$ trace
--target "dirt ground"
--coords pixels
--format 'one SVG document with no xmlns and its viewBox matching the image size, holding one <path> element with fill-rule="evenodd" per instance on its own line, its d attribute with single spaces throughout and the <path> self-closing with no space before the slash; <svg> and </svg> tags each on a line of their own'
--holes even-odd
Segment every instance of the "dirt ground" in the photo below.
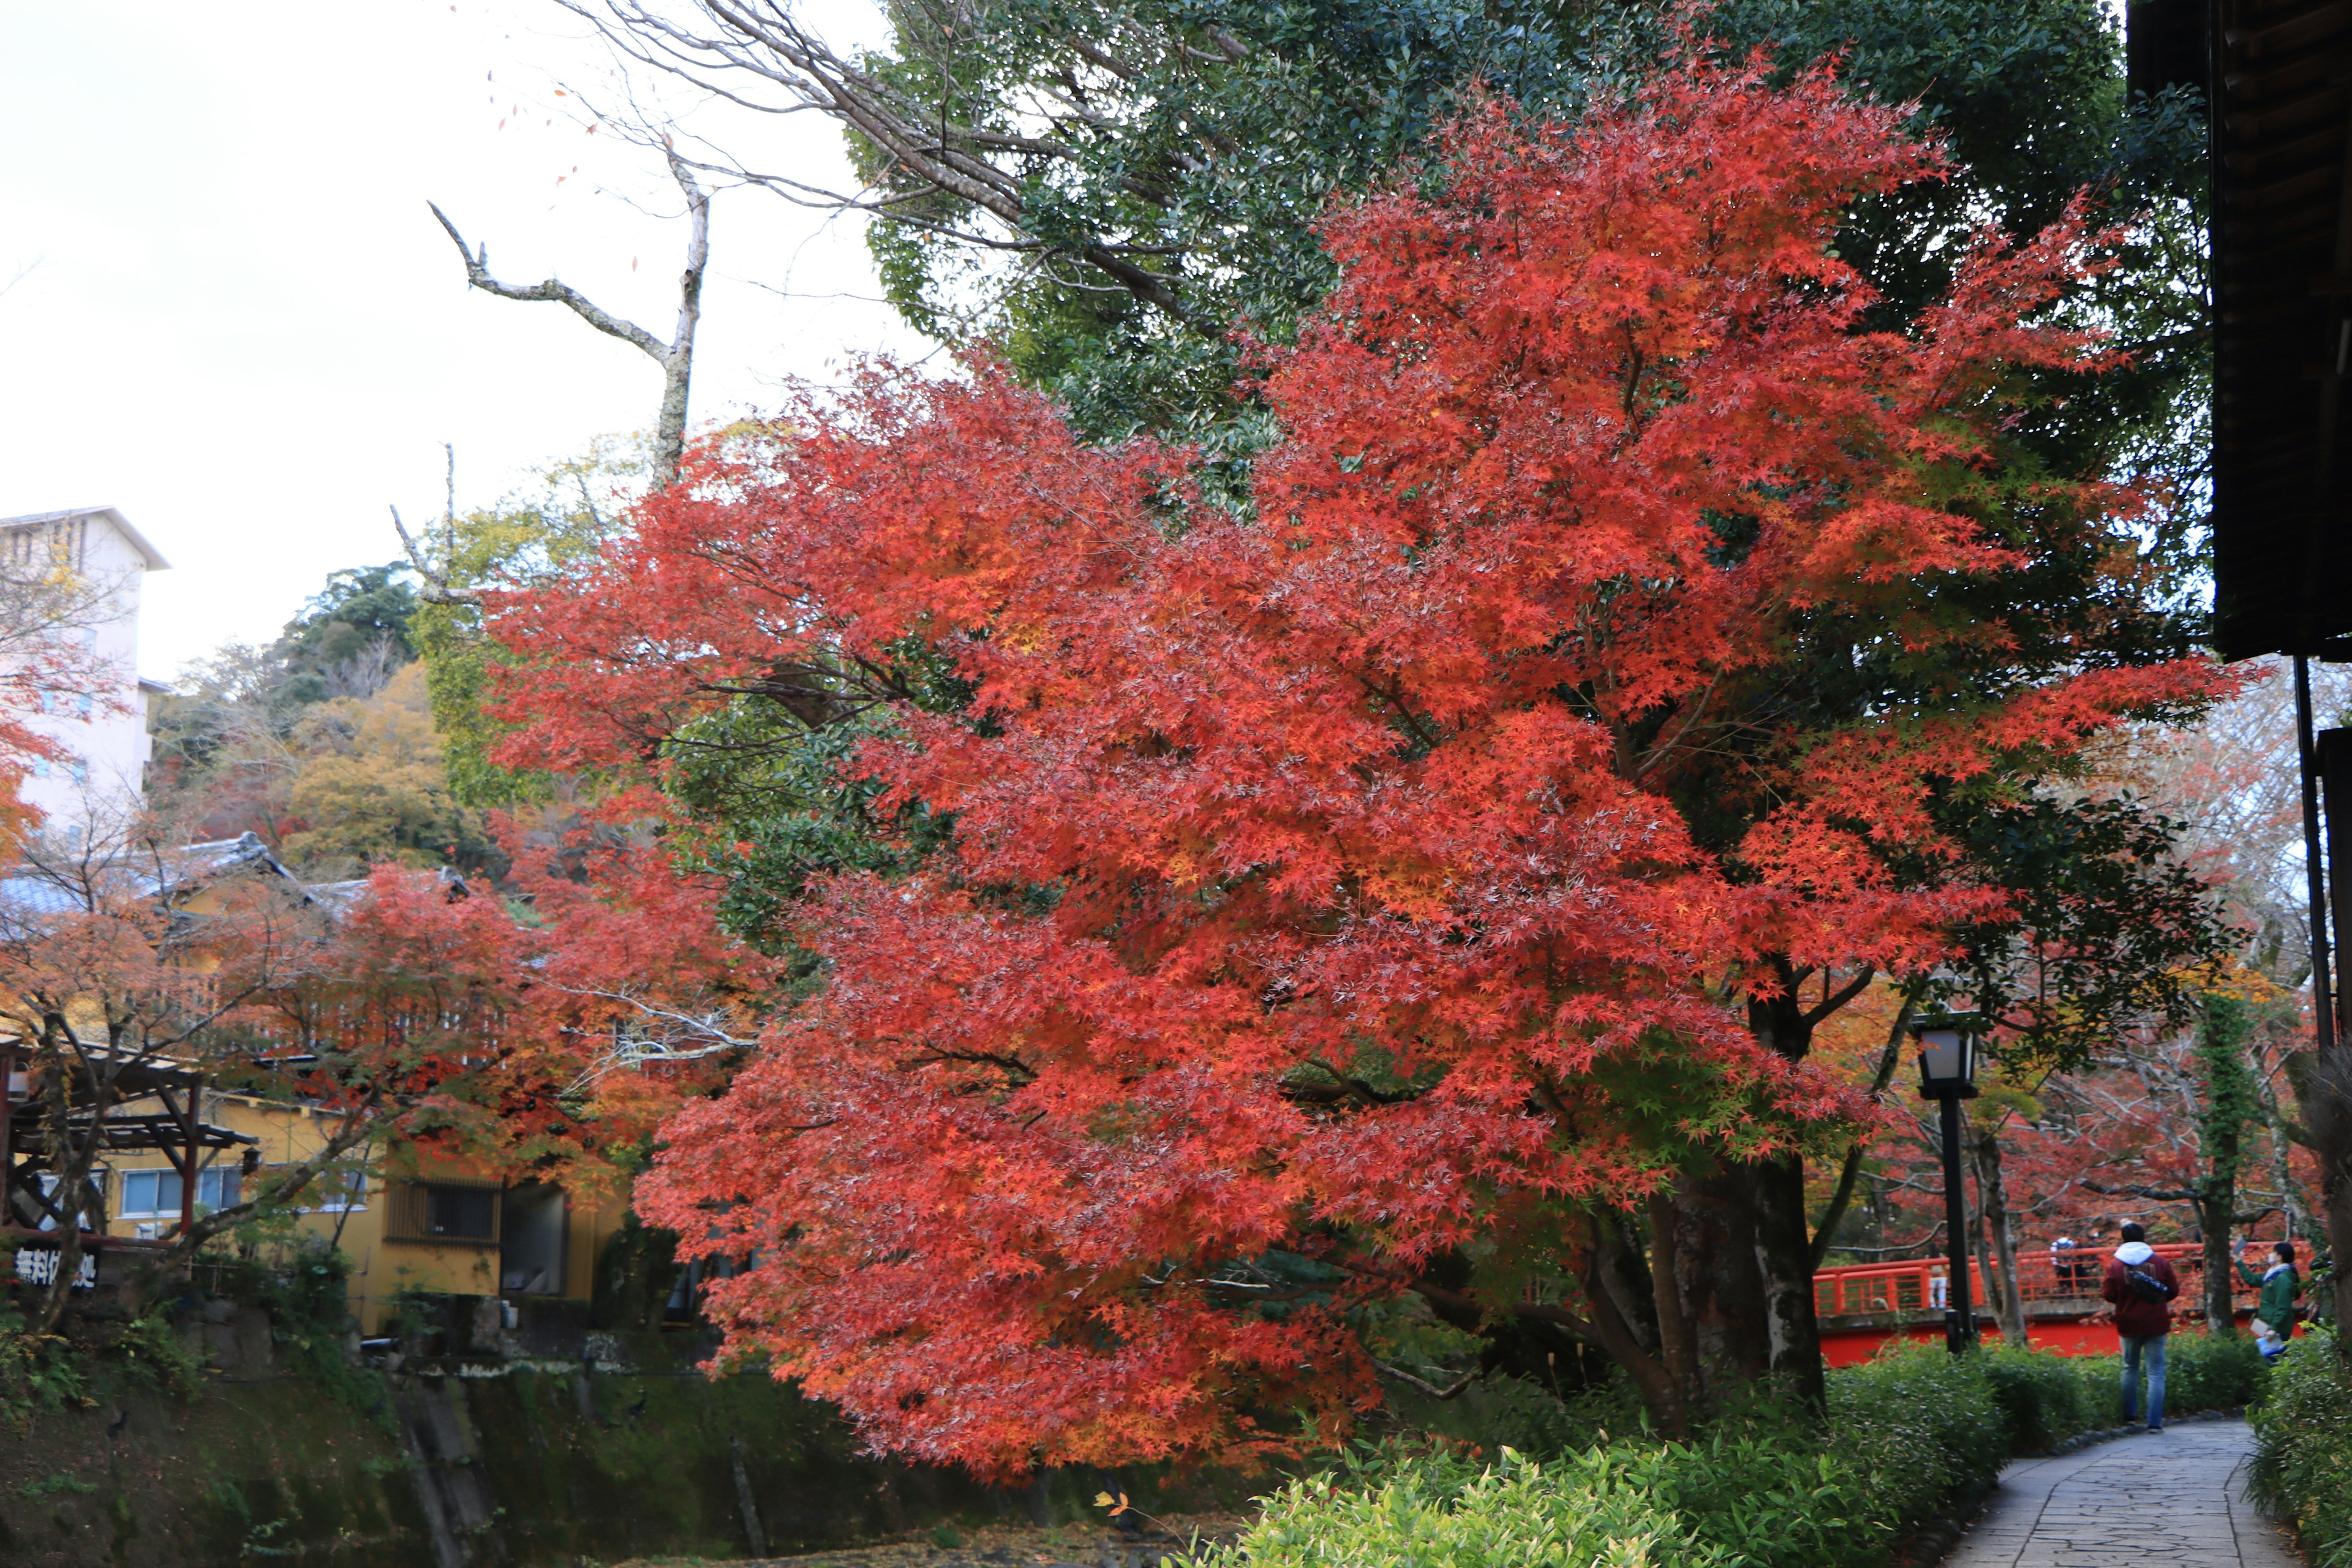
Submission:
<svg viewBox="0 0 2352 1568">
<path fill-rule="evenodd" d="M 1164 1558 L 1184 1563 L 1194 1542 L 1205 1546 L 1231 1542 L 1249 1521 L 1234 1514 L 1171 1515 L 1133 1535 L 1097 1522 L 1037 1527 L 1003 1525 L 920 1532 L 872 1545 L 786 1557 L 730 1560 L 667 1557 L 635 1558 L 614 1568 L 1157 1568 Z"/>
</svg>

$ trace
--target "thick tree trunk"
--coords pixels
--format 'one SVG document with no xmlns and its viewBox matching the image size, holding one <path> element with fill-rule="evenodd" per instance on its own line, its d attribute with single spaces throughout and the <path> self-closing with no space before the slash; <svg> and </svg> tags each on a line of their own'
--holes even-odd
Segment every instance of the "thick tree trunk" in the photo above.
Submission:
<svg viewBox="0 0 2352 1568">
<path fill-rule="evenodd" d="M 1725 1395 L 1762 1377 L 1771 1367 L 1771 1340 L 1760 1251 L 1752 1165 L 1726 1164 L 1685 1180 L 1675 1195 L 1670 1253 L 1703 1401 L 1712 1407 Z"/>
<path fill-rule="evenodd" d="M 2233 1273 L 2231 1246 L 2236 1194 L 2234 1182 L 2215 1176 L 2200 1184 L 2204 1194 L 2195 1204 L 2201 1233 L 2203 1279 L 2203 1309 L 2209 1332 L 2230 1335 L 2235 1329 L 2231 1286 Z"/>
<path fill-rule="evenodd" d="M 1753 1205 L 1752 1231 L 1762 1310 L 1763 1352 L 1767 1370 L 1788 1380 L 1811 1408 L 1820 1410 L 1826 1396 L 1812 1280 L 1815 1249 L 1807 1211 L 1803 1161 L 1791 1153 L 1780 1159 L 1744 1166 L 1747 1192 Z M 1809 1055 L 1813 1024 L 1799 995 L 1796 971 L 1784 958 L 1772 961 L 1782 985 L 1778 994 L 1750 999 L 1748 1026 L 1759 1043 L 1791 1063 L 1801 1061 Z"/>
<path fill-rule="evenodd" d="M 1802 1159 L 1793 1155 L 1783 1160 L 1747 1167 L 1756 1197 L 1757 1254 L 1763 1294 L 1769 1371 L 1787 1381 L 1811 1409 L 1822 1408 L 1826 1389 L 1813 1294 L 1811 1239 L 1808 1222 Z"/>
<path fill-rule="evenodd" d="M 1650 1273 L 1662 1363 L 1672 1379 L 1684 1392 L 1686 1404 L 1698 1398 L 1701 1386 L 1698 1349 L 1672 1258 L 1671 1239 L 1675 1231 L 1675 1211 L 1673 1194 L 1662 1191 L 1650 1195 L 1648 1211 L 1655 1258 Z"/>
<path fill-rule="evenodd" d="M 1611 1289 L 1590 1289 L 1592 1325 L 1607 1351 L 1632 1378 L 1653 1418 L 1670 1436 L 1687 1437 L 1693 1429 L 1692 1391 L 1651 1348 L 1637 1342 Z M 1593 1218 L 1592 1273 L 1604 1276 L 1619 1267 L 1616 1256 L 1630 1249 L 1622 1225 L 1616 1215 L 1601 1213 Z"/>
</svg>

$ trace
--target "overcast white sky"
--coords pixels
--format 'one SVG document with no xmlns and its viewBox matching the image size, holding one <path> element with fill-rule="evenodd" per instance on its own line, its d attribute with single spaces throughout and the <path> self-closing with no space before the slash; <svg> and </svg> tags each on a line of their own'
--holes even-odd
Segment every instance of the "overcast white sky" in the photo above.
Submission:
<svg viewBox="0 0 2352 1568">
<path fill-rule="evenodd" d="M 457 443 L 459 507 L 494 500 L 534 465 L 579 450 L 594 436 L 650 426 L 660 382 L 653 363 L 552 304 L 509 302 L 467 289 L 457 258 L 424 205 L 436 199 L 512 281 L 559 275 L 606 307 L 669 335 L 685 234 L 676 189 L 647 155 L 566 119 L 555 89 L 605 79 L 606 56 L 548 0 L 237 0 L 227 5 L 0 0 L 0 282 L 28 269 L 0 299 L 0 516 L 109 502 L 119 506 L 173 563 L 148 580 L 142 672 L 162 678 L 226 639 L 267 640 L 334 569 L 397 556 L 386 505 L 413 520 L 439 513 L 444 440 Z M 775 404 L 784 377 L 826 377 L 848 353 L 926 351 L 884 306 L 835 297 L 876 292 L 859 233 L 752 190 L 719 195 L 694 399 L 697 422 Z M 831 179 L 843 162 L 830 124 L 803 114 L 758 127 L 764 163 Z M 858 0 L 831 0 L 824 28 L 838 42 L 876 25 Z M 820 298 L 780 298 L 751 280 Z"/>
</svg>

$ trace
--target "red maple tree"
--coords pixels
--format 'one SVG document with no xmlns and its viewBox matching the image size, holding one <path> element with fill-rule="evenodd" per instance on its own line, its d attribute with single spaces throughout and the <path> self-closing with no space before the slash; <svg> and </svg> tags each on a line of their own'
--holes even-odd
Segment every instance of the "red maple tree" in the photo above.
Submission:
<svg viewBox="0 0 2352 1568">
<path fill-rule="evenodd" d="M 1344 280 L 1295 348 L 1266 348 L 1260 395 L 1279 430 L 1235 508 L 1194 489 L 1189 453 L 1145 439 L 1097 447 L 987 362 L 955 382 L 874 371 L 838 402 L 801 406 L 761 449 L 714 449 L 581 574 L 497 605 L 518 764 L 662 773 L 666 743 L 705 715 L 761 698 L 817 722 L 885 714 L 857 763 L 899 802 L 953 816 L 953 846 L 907 874 L 820 878 L 797 923 L 824 977 L 724 1094 L 679 1112 L 639 1206 L 698 1250 L 745 1263 L 712 1297 L 732 1341 L 845 1407 L 875 1444 L 1003 1475 L 1034 1464 L 1259 1453 L 1339 1435 L 1375 1393 L 1365 1313 L 1406 1296 L 1461 1326 L 1518 1325 L 1605 1348 L 1674 1430 L 1723 1379 L 1813 1367 L 1801 1160 L 1870 1113 L 1865 1100 L 1803 1060 L 1811 1027 L 1879 973 L 1931 965 L 1953 915 L 1989 909 L 1937 823 L 1938 799 L 2054 765 L 2102 729 L 2194 705 L 2215 679 L 2200 660 L 2103 654 L 2097 631 L 2139 602 L 2131 494 L 2011 471 L 2000 453 L 2021 372 L 2095 371 L 2095 345 L 2032 320 L 2089 262 L 2079 216 L 2022 244 L 1983 236 L 1946 300 L 1905 331 L 1870 330 L 1871 292 L 1833 247 L 1850 204 L 1939 173 L 1939 153 L 1814 68 L 1777 89 L 1762 59 L 1723 64 L 1695 47 L 1622 102 L 1573 124 L 1530 124 L 1500 102 L 1472 110 L 1417 181 L 1331 213 L 1325 233 Z M 1869 672 L 1868 700 L 1815 703 L 1822 668 Z"/>
</svg>

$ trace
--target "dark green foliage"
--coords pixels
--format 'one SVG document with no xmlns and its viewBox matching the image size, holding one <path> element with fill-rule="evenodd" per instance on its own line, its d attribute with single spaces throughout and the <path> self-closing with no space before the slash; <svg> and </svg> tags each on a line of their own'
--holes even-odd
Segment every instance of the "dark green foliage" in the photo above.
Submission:
<svg viewBox="0 0 2352 1568">
<path fill-rule="evenodd" d="M 123 1325 L 107 1349 L 111 1358 L 133 1383 L 148 1384 L 175 1401 L 193 1402 L 201 1393 L 204 1372 L 204 1359 L 187 1343 L 164 1310 L 152 1310 Z"/>
<path fill-rule="evenodd" d="M 2226 955 L 2237 939 L 2201 879 L 2182 863 L 2177 849 L 2184 827 L 2127 797 L 2069 799 L 2037 795 L 2013 802 L 1952 801 L 1948 808 L 1953 833 L 1966 847 L 1971 870 L 2008 891 L 2011 918 L 1958 927 L 1960 952 L 1941 992 L 2001 1020 L 2007 1036 L 2000 1049 L 2011 1064 L 2038 1069 L 2079 1070 L 2117 1030 L 2153 1016 L 2185 1024 L 2203 1000 L 2194 987 L 2198 972 Z"/>
<path fill-rule="evenodd" d="M 2293 1523 L 2304 1547 L 2317 1568 L 2352 1568 L 2352 1379 L 2347 1378 L 2333 1333 L 2311 1333 L 2294 1341 L 2268 1376 L 2262 1402 L 2250 1415 L 2259 1440 L 2250 1489 L 2265 1506 Z"/>
<path fill-rule="evenodd" d="M 2118 268 L 2075 300 L 2077 319 L 2107 330 L 2132 353 L 2131 364 L 2085 385 L 2076 378 L 2020 432 L 2060 471 L 2149 468 L 2194 479 L 2202 472 L 2210 352 L 2204 329 L 2201 244 L 2205 132 L 2198 104 L 2177 96 L 2127 102 L 2112 9 L 2090 0 L 1730 0 L 1710 16 L 1710 28 L 1738 43 L 1764 43 L 1790 64 L 1843 50 L 1844 79 L 1882 101 L 1919 103 L 1921 126 L 1943 136 L 1964 173 L 1944 184 L 1917 186 L 1858 211 L 1840 246 L 1885 293 L 1888 319 L 1906 321 L 1948 282 L 1953 237 L 1990 219 L 2013 234 L 2031 234 L 2057 216 L 2077 191 L 2092 190 L 2113 218 L 2147 216 L 2120 248 Z"/>
<path fill-rule="evenodd" d="M 410 638 L 410 623 L 419 605 L 405 562 L 331 572 L 323 590 L 310 600 L 303 614 L 289 624 L 272 648 L 285 668 L 279 700 L 289 708 L 323 700 L 349 689 L 353 668 L 372 661 L 390 669 L 415 660 L 417 652 Z"/>
<path fill-rule="evenodd" d="M 2198 1111 L 2200 1142 L 2214 1180 L 2235 1183 L 2244 1131 L 2263 1112 L 2260 1087 L 2247 1059 L 2247 1045 L 2252 1031 L 2252 1009 L 2244 997 L 2215 992 L 2205 996 L 2203 1026 L 2197 1033 L 2194 1048 L 2205 1095 Z"/>
<path fill-rule="evenodd" d="M 2077 1433 L 2109 1424 L 2120 1405 L 2116 1358 L 2067 1358 L 2001 1345 L 1985 1347 L 1977 1361 L 2002 1415 L 2011 1452 L 2042 1453 Z"/>
<path fill-rule="evenodd" d="M 269 1310 L 278 1350 L 296 1373 L 343 1407 L 366 1417 L 389 1433 L 393 1427 L 390 1404 L 383 1376 L 352 1356 L 349 1341 L 356 1327 L 349 1314 L 347 1285 L 350 1260 L 339 1249 L 306 1246 L 272 1274 L 270 1286 L 260 1303 Z"/>
<path fill-rule="evenodd" d="M 1198 433 L 1221 450 L 1244 453 L 1259 437 L 1246 399 L 1233 395 L 1235 322 L 1280 342 L 1332 280 L 1314 229 L 1327 200 L 1392 181 L 1474 86 L 1512 98 L 1532 113 L 1572 117 L 1597 93 L 1619 89 L 1664 47 L 1664 6 L 1643 0 L 1523 0 L 1479 8 L 1451 0 L 1129 0 L 1106 5 L 1037 0 L 953 9 L 905 0 L 890 7 L 893 43 L 866 64 L 934 115 L 977 132 L 1035 133 L 1034 104 L 1084 100 L 1054 124 L 1050 148 L 985 153 L 1023 187 L 1024 216 L 1011 230 L 881 160 L 852 132 L 863 172 L 897 199 L 867 232 L 887 294 L 917 330 L 950 342 L 988 335 L 1025 379 L 1056 393 L 1084 429 L 1108 437 L 1142 428 Z M 1836 51 L 1854 90 L 1920 107 L 1920 127 L 1947 138 L 1961 172 L 1857 213 L 1843 247 L 1885 294 L 1888 320 L 1907 321 L 1948 283 L 1955 237 L 1988 220 L 2031 234 L 2092 186 L 2119 213 L 2153 215 L 2120 252 L 2121 268 L 2075 303 L 2135 352 L 2131 368 L 2045 405 L 2026 434 L 2067 471 L 2117 458 L 2163 468 L 2190 464 L 2206 369 L 2196 223 L 2202 175 L 2201 127 L 2193 103 L 2126 100 L 2116 29 L 2095 0 L 1729 0 L 1701 22 L 1728 49 L 1767 47 L 1791 69 Z M 1171 290 L 1173 302 L 1151 303 L 1084 258 L 1096 245 L 1128 246 Z M 991 232 L 1045 252 L 1007 273 L 966 237 Z"/>
<path fill-rule="evenodd" d="M 676 1237 L 669 1232 L 643 1225 L 632 1209 L 601 1250 L 593 1281 L 590 1322 L 600 1329 L 659 1330 L 664 1320 L 667 1303 L 682 1267 L 675 1259 Z"/>
<path fill-rule="evenodd" d="M 206 1259 L 200 1265 L 198 1279 L 213 1295 L 268 1312 L 275 1352 L 289 1371 L 344 1409 L 367 1417 L 387 1432 L 391 1430 L 389 1404 L 383 1376 L 353 1357 L 351 1342 L 357 1326 L 350 1312 L 348 1291 L 349 1258 L 334 1247 L 311 1239 L 273 1235 L 275 1259 L 233 1256 Z"/>
<path fill-rule="evenodd" d="M 879 786 L 848 766 L 876 730 L 860 720 L 813 730 L 772 699 L 749 697 L 686 728 L 667 747 L 677 766 L 669 787 L 694 825 L 679 847 L 688 868 L 722 874 L 729 883 L 719 913 L 730 932 L 771 952 L 791 944 L 787 925 L 808 879 L 831 870 L 897 870 L 946 843 L 950 825 L 915 805 L 884 822 L 870 808 Z"/>
<path fill-rule="evenodd" d="M 87 1382 L 85 1366 L 61 1336 L 35 1333 L 7 1291 L 0 1289 L 0 1423 L 19 1424 L 37 1410 L 59 1408 L 81 1400 Z M 13 1268 L 13 1256 L 0 1251 L 0 1263 Z"/>
<path fill-rule="evenodd" d="M 993 160 L 1021 184 L 1024 210 L 1014 242 L 1048 247 L 1036 265 L 996 277 L 962 235 L 989 225 L 960 199 L 909 181 L 851 133 L 861 173 L 901 200 L 868 233 L 887 293 L 917 329 L 955 342 L 978 324 L 1027 379 L 1064 398 L 1082 429 L 1107 437 L 1142 427 L 1210 433 L 1245 446 L 1231 389 L 1238 356 L 1225 334 L 1241 321 L 1280 339 L 1328 289 L 1333 274 L 1312 229 L 1328 195 L 1385 180 L 1475 80 L 1534 105 L 1580 99 L 1589 78 L 1576 59 L 1591 23 L 1612 8 L 1583 0 L 1114 0 L 1109 5 L 1034 0 L 950 9 L 905 0 L 889 7 L 894 41 L 867 68 L 954 121 L 982 132 L 1035 134 L 1033 104 L 1080 96 L 1084 107 L 1052 127 L 1058 153 L 1001 153 Z M 1097 246 L 1121 247 L 1170 283 L 1175 304 L 1149 303 L 1084 257 Z"/>
</svg>

